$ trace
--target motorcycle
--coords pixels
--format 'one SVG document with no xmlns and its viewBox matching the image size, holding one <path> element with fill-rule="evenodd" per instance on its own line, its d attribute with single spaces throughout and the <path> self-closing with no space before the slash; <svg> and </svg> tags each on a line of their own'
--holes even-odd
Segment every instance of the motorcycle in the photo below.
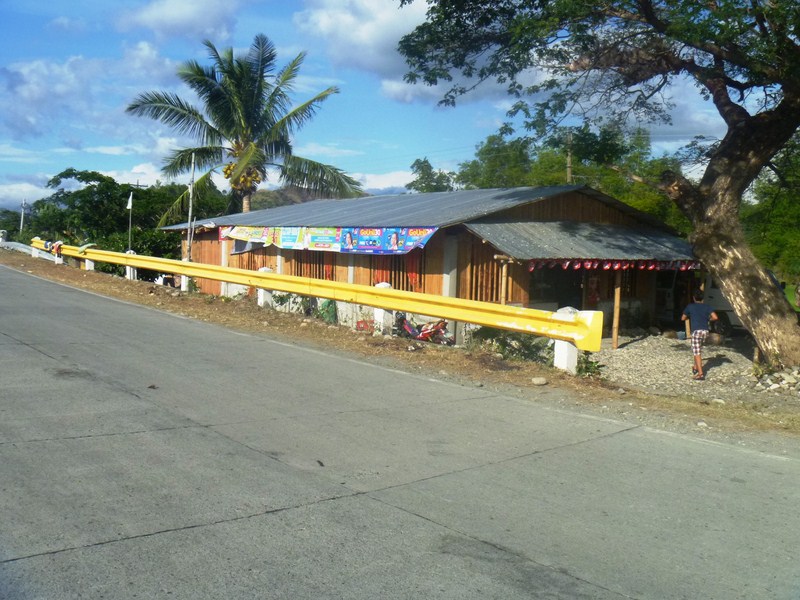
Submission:
<svg viewBox="0 0 800 600">
<path fill-rule="evenodd" d="M 447 321 L 442 319 L 419 326 L 410 321 L 404 312 L 396 312 L 395 317 L 394 330 L 398 336 L 416 340 L 448 345 L 453 345 L 455 342 L 452 336 L 447 336 Z"/>
</svg>

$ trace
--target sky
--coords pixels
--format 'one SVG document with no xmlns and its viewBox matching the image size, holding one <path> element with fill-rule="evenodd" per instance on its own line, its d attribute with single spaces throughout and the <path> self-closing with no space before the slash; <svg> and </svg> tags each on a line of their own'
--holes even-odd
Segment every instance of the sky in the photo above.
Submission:
<svg viewBox="0 0 800 600">
<path fill-rule="evenodd" d="M 442 90 L 402 82 L 407 66 L 396 50 L 399 39 L 424 20 L 426 3 L 420 0 L 400 9 L 398 0 L 113 0 L 4 0 L 0 6 L 2 33 L 0 60 L 0 208 L 19 210 L 23 200 L 29 204 L 53 193 L 46 181 L 68 168 L 104 173 L 120 183 L 146 185 L 169 181 L 160 171 L 170 149 L 196 145 L 159 122 L 125 113 L 125 108 L 139 93 L 158 90 L 192 97 L 175 75 L 180 64 L 190 59 L 210 64 L 203 40 L 209 40 L 219 49 L 231 47 L 237 54 L 245 53 L 258 33 L 265 34 L 277 47 L 279 68 L 303 51 L 307 53 L 296 88 L 296 102 L 302 102 L 332 85 L 340 88 L 294 139 L 294 154 L 338 167 L 359 180 L 369 193 L 399 193 L 413 178 L 410 166 L 417 158 L 427 158 L 436 169 L 457 170 L 459 164 L 473 158 L 476 146 L 498 130 L 511 103 L 498 87 L 487 86 L 462 99 L 455 108 L 438 106 Z M 719 134 L 719 118 L 691 89 L 677 90 L 673 126 L 654 128 L 651 132 L 655 152 L 675 150 L 694 136 Z"/>
</svg>

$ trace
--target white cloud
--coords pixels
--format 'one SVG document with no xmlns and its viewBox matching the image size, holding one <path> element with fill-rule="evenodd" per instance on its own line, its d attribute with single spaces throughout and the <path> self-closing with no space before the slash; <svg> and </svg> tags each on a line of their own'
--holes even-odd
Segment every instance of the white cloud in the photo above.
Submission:
<svg viewBox="0 0 800 600">
<path fill-rule="evenodd" d="M 41 159 L 39 153 L 33 151 L 20 148 L 5 143 L 0 145 L 0 161 L 11 163 L 20 163 L 33 164 L 39 162 Z"/>
<path fill-rule="evenodd" d="M 145 81 L 150 85 L 164 86 L 169 85 L 178 85 L 179 82 L 176 75 L 177 69 L 177 63 L 160 55 L 158 49 L 153 45 L 144 41 L 140 41 L 135 44 L 125 48 L 122 59 L 118 65 L 118 69 L 123 70 L 126 78 L 137 79 Z"/>
<path fill-rule="evenodd" d="M 351 173 L 351 176 L 359 181 L 365 189 L 405 188 L 403 187 L 414 179 L 414 175 L 409 171 L 395 171 L 391 172 L 377 174 L 357 173 Z"/>
<path fill-rule="evenodd" d="M 53 191 L 45 187 L 44 183 L 40 184 L 25 182 L 11 182 L 13 183 L 0 184 L 0 208 L 5 209 L 19 211 L 23 201 L 27 201 L 28 206 L 36 200 L 50 195 Z"/>
<path fill-rule="evenodd" d="M 5 84 L 0 87 L 0 111 L 3 115 L 3 123 L 16 139 L 20 139 L 38 136 L 53 129 L 53 123 L 60 119 L 84 115 L 93 101 L 93 84 L 104 70 L 101 61 L 92 61 L 76 55 L 62 63 L 40 60 L 10 65 L 0 70 L 0 80 Z M 86 118 L 76 120 L 80 125 L 90 121 Z"/>
<path fill-rule="evenodd" d="M 233 31 L 240 2 L 233 0 L 221 2 L 217 0 L 193 0 L 189 2 L 182 0 L 154 0 L 136 11 L 127 12 L 120 20 L 119 25 L 121 29 L 126 30 L 133 26 L 139 26 L 151 29 L 159 38 L 166 39 L 178 36 L 193 40 L 202 39 L 211 39 L 217 42 L 227 40 Z"/>
<path fill-rule="evenodd" d="M 309 8 L 294 15 L 294 24 L 302 31 L 326 41 L 330 58 L 336 65 L 365 70 L 386 77 L 400 76 L 406 69 L 404 60 L 397 51 L 397 45 L 401 37 L 409 32 L 424 20 L 426 9 L 425 2 L 417 2 L 400 9 L 398 3 L 385 0 L 308 0 Z"/>
</svg>

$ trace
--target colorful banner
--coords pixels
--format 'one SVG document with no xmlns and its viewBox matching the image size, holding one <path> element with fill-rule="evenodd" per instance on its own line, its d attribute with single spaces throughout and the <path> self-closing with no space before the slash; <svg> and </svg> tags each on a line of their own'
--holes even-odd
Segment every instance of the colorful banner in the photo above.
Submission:
<svg viewBox="0 0 800 600">
<path fill-rule="evenodd" d="M 306 228 L 306 233 L 305 237 L 306 243 L 306 248 L 311 250 L 326 251 L 339 251 L 340 247 L 340 228 L 311 228 Z"/>
<path fill-rule="evenodd" d="M 340 252 L 347 253 L 378 254 L 405 254 L 418 247 L 423 247 L 437 230 L 434 226 L 429 228 L 342 228 L 341 233 L 341 243 Z"/>
<path fill-rule="evenodd" d="M 277 227 L 273 229 L 273 243 L 280 248 L 287 249 L 294 249 L 299 250 L 305 248 L 305 227 Z"/>
<path fill-rule="evenodd" d="M 257 242 L 269 245 L 272 243 L 272 233 L 271 228 L 261 227 L 236 226 L 231 228 L 220 228 L 220 237 L 225 238 L 245 241 L 250 242 Z"/>
<path fill-rule="evenodd" d="M 220 228 L 219 233 L 220 240 L 229 239 L 257 242 L 267 245 L 273 244 L 282 249 L 326 251 L 363 254 L 405 254 L 418 247 L 423 247 L 438 229 L 434 227 L 408 228 L 372 228 L 358 227 L 348 228 L 326 227 L 251 227 L 237 226 Z"/>
</svg>

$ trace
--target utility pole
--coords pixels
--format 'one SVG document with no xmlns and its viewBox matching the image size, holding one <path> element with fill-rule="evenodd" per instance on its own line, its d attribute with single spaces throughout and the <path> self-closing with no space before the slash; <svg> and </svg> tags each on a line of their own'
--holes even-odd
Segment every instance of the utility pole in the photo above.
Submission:
<svg viewBox="0 0 800 600">
<path fill-rule="evenodd" d="M 567 163 L 566 182 L 568 185 L 573 183 L 572 158 L 572 132 L 568 132 L 567 137 Z"/>
<path fill-rule="evenodd" d="M 191 168 L 191 175 L 189 187 L 188 223 L 187 236 L 187 260 L 191 261 L 193 234 L 193 230 L 194 230 L 192 221 L 193 213 L 193 194 L 195 171 L 195 153 L 192 153 Z"/>
<path fill-rule="evenodd" d="M 26 199 L 23 199 L 21 206 L 20 226 L 19 229 L 21 233 L 24 227 L 24 221 L 25 211 L 27 206 Z"/>
</svg>

